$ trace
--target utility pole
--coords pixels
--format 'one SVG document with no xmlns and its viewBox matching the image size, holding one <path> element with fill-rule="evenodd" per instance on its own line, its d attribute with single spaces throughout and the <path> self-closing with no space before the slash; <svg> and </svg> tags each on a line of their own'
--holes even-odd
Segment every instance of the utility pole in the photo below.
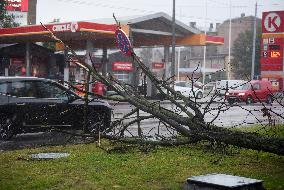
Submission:
<svg viewBox="0 0 284 190">
<path fill-rule="evenodd" d="M 231 18 L 231 11 L 232 7 L 231 0 L 230 1 L 230 12 L 229 27 L 229 43 L 228 41 L 229 45 L 229 53 L 228 51 L 229 55 L 228 57 L 229 61 L 228 59 L 227 72 L 227 77 L 229 81 L 231 78 L 231 72 L 230 74 L 231 70 L 231 26 L 232 28 L 231 23 L 232 25 Z"/>
<path fill-rule="evenodd" d="M 203 86 L 202 88 L 204 92 L 205 79 L 206 77 L 206 71 L 205 73 L 206 67 L 206 42 L 207 28 L 206 23 L 207 25 L 207 0 L 205 0 L 205 26 L 204 28 L 205 40 L 203 56 L 203 69 L 199 69 L 202 70 L 202 81 Z"/>
<path fill-rule="evenodd" d="M 256 46 L 255 48 L 256 34 L 256 24 L 257 8 L 257 1 L 255 4 L 255 12 L 254 21 L 253 36 L 253 43 L 252 58 L 251 73 L 251 80 L 255 79 L 254 78 L 255 61 L 255 52 Z"/>
<path fill-rule="evenodd" d="M 176 75 L 175 70 L 176 65 L 175 64 L 175 0 L 173 0 L 173 8 L 172 23 L 172 47 L 171 62 L 172 69 L 171 70 L 171 75 L 174 76 Z"/>
</svg>

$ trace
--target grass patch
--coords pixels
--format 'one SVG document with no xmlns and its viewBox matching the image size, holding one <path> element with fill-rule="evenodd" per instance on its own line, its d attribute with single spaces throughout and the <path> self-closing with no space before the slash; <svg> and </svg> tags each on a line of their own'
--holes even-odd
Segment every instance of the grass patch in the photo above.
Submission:
<svg viewBox="0 0 284 190">
<path fill-rule="evenodd" d="M 267 125 L 257 125 L 246 127 L 237 128 L 235 129 L 240 130 L 246 132 L 254 132 L 261 135 L 271 137 L 279 137 L 284 138 L 284 125 L 278 124 L 273 126 Z"/>
<path fill-rule="evenodd" d="M 87 144 L 47 147 L 4 152 L 0 153 L 0 189 L 93 189 L 137 189 L 141 190 L 145 189 L 181 189 L 187 178 L 191 176 L 212 173 L 222 173 L 264 180 L 264 185 L 267 190 L 284 190 L 284 157 L 272 154 L 250 150 L 239 149 L 231 146 L 222 147 L 223 150 L 208 148 L 208 143 L 200 143 L 193 145 L 174 147 L 142 147 L 130 146 L 123 144 L 112 144 L 107 141 L 103 141 L 101 148 L 94 144 Z M 29 155 L 35 153 L 40 153 L 42 152 L 66 152 L 70 153 L 70 157 L 53 160 L 34 160 L 30 159 Z"/>
</svg>

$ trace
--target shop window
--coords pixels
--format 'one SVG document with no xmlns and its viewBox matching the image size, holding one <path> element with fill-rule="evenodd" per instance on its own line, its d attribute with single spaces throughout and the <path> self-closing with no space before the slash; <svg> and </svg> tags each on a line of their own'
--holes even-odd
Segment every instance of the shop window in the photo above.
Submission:
<svg viewBox="0 0 284 190">
<path fill-rule="evenodd" d="M 127 72 L 119 71 L 121 72 L 116 72 L 113 74 L 116 79 L 122 82 L 127 83 L 129 82 L 129 73 Z"/>
<path fill-rule="evenodd" d="M 7 92 L 7 83 L 6 82 L 4 83 L 0 83 L 0 94 L 6 94 Z"/>
</svg>

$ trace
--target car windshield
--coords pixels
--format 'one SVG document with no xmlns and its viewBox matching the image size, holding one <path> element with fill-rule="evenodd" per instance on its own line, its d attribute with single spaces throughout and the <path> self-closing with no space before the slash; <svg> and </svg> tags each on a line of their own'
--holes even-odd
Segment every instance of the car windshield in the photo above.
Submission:
<svg viewBox="0 0 284 190">
<path fill-rule="evenodd" d="M 192 86 L 190 83 L 186 82 L 178 82 L 174 85 L 182 87 L 186 87 L 191 88 Z"/>
<path fill-rule="evenodd" d="M 54 87 L 57 88 L 57 92 L 58 90 L 57 95 L 59 95 L 59 97 L 62 93 L 67 95 L 69 100 L 83 99 L 81 97 L 76 94 L 76 93 L 69 89 L 64 87 L 64 86 L 61 85 L 57 83 L 52 83 L 56 86 Z"/>
<path fill-rule="evenodd" d="M 249 83 L 246 84 L 239 87 L 241 88 L 238 89 L 245 90 L 250 90 L 251 88 L 251 84 Z"/>
</svg>

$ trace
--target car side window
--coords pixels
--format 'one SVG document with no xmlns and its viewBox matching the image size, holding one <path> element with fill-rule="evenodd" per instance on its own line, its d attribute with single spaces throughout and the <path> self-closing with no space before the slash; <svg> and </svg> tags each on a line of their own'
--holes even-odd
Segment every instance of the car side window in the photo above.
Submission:
<svg viewBox="0 0 284 190">
<path fill-rule="evenodd" d="M 37 97 L 37 94 L 34 82 L 30 81 L 26 81 L 25 84 L 25 97 Z"/>
<path fill-rule="evenodd" d="M 192 88 L 192 85 L 189 83 L 185 83 L 185 87 Z"/>
<path fill-rule="evenodd" d="M 36 90 L 34 86 L 32 81 L 14 81 L 12 82 L 7 82 L 6 85 L 6 91 L 5 93 L 12 96 L 21 97 L 36 97 Z"/>
<path fill-rule="evenodd" d="M 52 83 L 48 82 L 37 82 L 38 96 L 38 98 L 55 98 L 64 100 L 68 100 L 68 96 L 67 91 Z"/>
<path fill-rule="evenodd" d="M 176 86 L 185 87 L 185 83 L 183 82 L 180 82 L 176 83 Z"/>
<path fill-rule="evenodd" d="M 9 90 L 8 94 L 10 94 L 12 96 L 21 97 L 25 97 L 25 84 L 24 82 L 20 82 L 16 81 L 18 82 L 12 82 L 11 84 L 11 88 Z"/>
<path fill-rule="evenodd" d="M 254 84 L 253 87 L 254 90 L 260 90 L 260 84 Z"/>
</svg>

